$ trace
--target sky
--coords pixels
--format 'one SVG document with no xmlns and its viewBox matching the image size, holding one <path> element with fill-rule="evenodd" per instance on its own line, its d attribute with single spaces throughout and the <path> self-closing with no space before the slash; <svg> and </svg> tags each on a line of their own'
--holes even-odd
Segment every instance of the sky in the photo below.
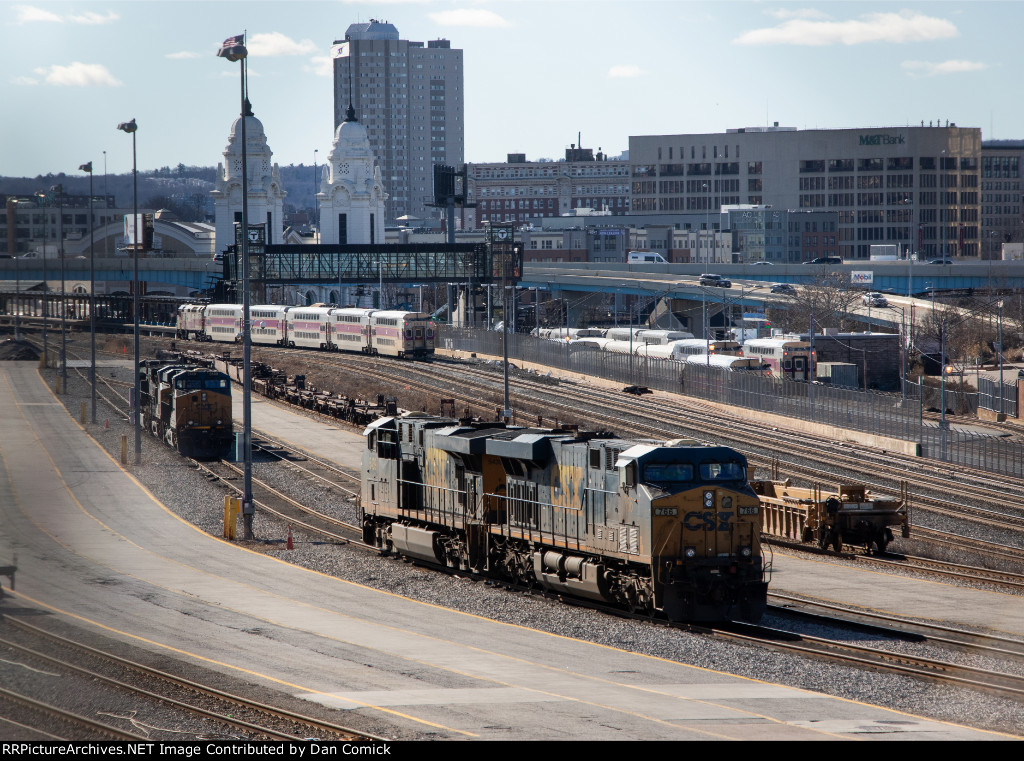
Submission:
<svg viewBox="0 0 1024 761">
<path fill-rule="evenodd" d="M 164 0 L 36 2 L 0 1 L 0 175 L 23 176 L 75 171 L 88 160 L 114 174 L 131 171 L 131 137 L 116 130 L 117 123 L 137 118 L 138 165 L 141 171 L 179 164 L 212 166 L 221 161 L 231 123 L 239 114 L 239 66 L 214 55 L 225 37 L 248 33 L 250 98 L 278 164 L 310 164 L 327 156 L 333 137 L 332 42 L 343 37 L 348 24 L 373 18 L 395 24 L 402 38 L 423 42 L 443 37 L 465 52 L 465 159 L 472 162 L 504 161 L 508 152 L 526 153 L 527 159 L 560 158 L 581 133 L 582 145 L 616 156 L 628 148 L 628 136 L 714 132 L 773 123 L 801 129 L 895 126 L 948 121 L 963 127 L 981 127 L 984 139 L 1024 139 L 1024 99 L 1020 95 L 1020 31 L 1024 26 L 1024 1 L 902 2 L 799 2 L 642 0 L 614 1 L 590 0 L 400 0 L 372 3 L 343 0 Z"/>
</svg>

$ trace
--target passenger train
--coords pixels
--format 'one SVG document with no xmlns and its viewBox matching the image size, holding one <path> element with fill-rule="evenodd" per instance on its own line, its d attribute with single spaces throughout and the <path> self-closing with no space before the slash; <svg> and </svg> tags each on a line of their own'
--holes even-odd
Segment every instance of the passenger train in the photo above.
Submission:
<svg viewBox="0 0 1024 761">
<path fill-rule="evenodd" d="M 743 344 L 743 356 L 758 359 L 767 366 L 769 374 L 785 379 L 799 381 L 814 381 L 816 369 L 816 353 L 811 350 L 809 342 L 793 338 L 781 337 L 750 339 Z"/>
<path fill-rule="evenodd" d="M 738 620 L 758 622 L 766 608 L 767 582 L 760 542 L 760 505 L 747 480 L 747 459 L 734 449 L 686 440 L 666 443 L 627 441 L 608 434 L 581 433 L 575 430 L 508 427 L 502 423 L 450 419 L 414 414 L 378 419 L 365 429 L 360 506 L 364 541 L 385 552 L 542 587 L 548 590 L 612 604 L 646 614 L 663 613 L 669 620 Z"/>
<path fill-rule="evenodd" d="M 423 357 L 433 355 L 435 346 L 435 326 L 428 314 L 393 310 L 378 310 L 352 307 L 256 305 L 250 307 L 250 340 L 255 345 L 270 345 L 365 353 L 399 357 Z M 179 306 L 176 334 L 178 338 L 233 343 L 242 339 L 243 306 L 235 304 L 186 305 Z"/>
</svg>

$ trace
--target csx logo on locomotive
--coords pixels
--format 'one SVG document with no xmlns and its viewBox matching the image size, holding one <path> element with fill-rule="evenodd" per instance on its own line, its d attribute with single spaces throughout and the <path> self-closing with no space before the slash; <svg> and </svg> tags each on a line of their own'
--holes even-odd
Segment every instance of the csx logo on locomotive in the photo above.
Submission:
<svg viewBox="0 0 1024 761">
<path fill-rule="evenodd" d="M 683 524 L 685 529 L 694 531 L 703 529 L 712 531 L 716 529 L 716 516 L 718 520 L 717 525 L 717 531 L 727 531 L 731 529 L 730 522 L 733 515 L 733 511 L 716 513 L 713 511 L 690 511 L 685 514 Z"/>
</svg>

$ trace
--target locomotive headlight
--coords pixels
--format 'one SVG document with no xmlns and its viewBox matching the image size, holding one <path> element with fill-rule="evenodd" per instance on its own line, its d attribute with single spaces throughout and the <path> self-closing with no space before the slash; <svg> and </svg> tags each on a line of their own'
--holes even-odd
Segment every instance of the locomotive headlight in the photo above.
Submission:
<svg viewBox="0 0 1024 761">
<path fill-rule="evenodd" d="M 714 506 L 714 492 L 710 491 L 706 491 L 704 494 L 704 505 L 709 508 Z"/>
<path fill-rule="evenodd" d="M 751 555 L 751 546 L 742 546 L 739 551 L 741 556 L 748 559 Z"/>
<path fill-rule="evenodd" d="M 687 546 L 684 550 L 684 556 L 689 559 L 696 558 L 696 548 L 692 546 Z"/>
</svg>

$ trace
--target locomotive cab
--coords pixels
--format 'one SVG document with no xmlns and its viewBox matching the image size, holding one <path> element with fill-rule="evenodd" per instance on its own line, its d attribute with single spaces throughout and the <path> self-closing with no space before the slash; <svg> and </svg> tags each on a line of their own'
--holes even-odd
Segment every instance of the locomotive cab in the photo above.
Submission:
<svg viewBox="0 0 1024 761">
<path fill-rule="evenodd" d="M 767 584 L 764 580 L 759 537 L 760 524 L 758 499 L 746 481 L 747 462 L 737 451 L 722 447 L 634 447 L 619 454 L 620 492 L 639 514 L 647 513 L 650 521 L 649 540 L 655 606 L 673 620 L 759 620 L 766 607 Z"/>
</svg>

